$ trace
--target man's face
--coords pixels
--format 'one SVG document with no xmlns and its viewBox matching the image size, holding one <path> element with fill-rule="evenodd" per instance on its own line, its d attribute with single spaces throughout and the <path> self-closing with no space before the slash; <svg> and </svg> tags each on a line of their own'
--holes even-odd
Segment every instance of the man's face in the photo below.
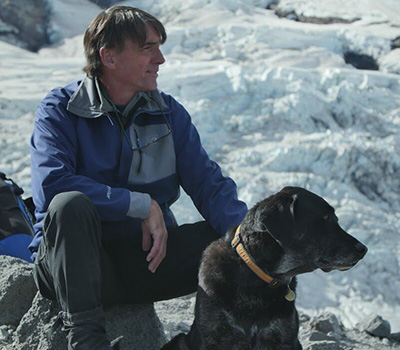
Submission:
<svg viewBox="0 0 400 350">
<path fill-rule="evenodd" d="M 113 57 L 115 64 L 114 77 L 123 89 L 129 89 L 134 94 L 139 91 L 144 92 L 154 90 L 157 88 L 157 81 L 159 65 L 163 64 L 165 60 L 160 50 L 160 37 L 154 29 L 150 25 L 149 28 L 146 43 L 143 47 L 139 47 L 139 45 L 129 40 L 125 41 L 125 46 L 122 52 L 118 53 L 114 53 Z"/>
</svg>

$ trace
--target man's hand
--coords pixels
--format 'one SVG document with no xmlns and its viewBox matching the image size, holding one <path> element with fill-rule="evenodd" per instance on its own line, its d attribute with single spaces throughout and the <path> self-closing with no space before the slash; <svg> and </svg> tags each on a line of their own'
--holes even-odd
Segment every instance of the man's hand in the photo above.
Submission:
<svg viewBox="0 0 400 350">
<path fill-rule="evenodd" d="M 147 256 L 146 260 L 150 262 L 148 267 L 151 272 L 154 273 L 166 255 L 168 233 L 166 229 L 164 220 L 162 212 L 157 202 L 152 199 L 151 204 L 150 212 L 147 218 L 142 221 L 141 225 L 143 236 L 142 243 L 142 247 L 144 251 L 151 251 Z"/>
</svg>

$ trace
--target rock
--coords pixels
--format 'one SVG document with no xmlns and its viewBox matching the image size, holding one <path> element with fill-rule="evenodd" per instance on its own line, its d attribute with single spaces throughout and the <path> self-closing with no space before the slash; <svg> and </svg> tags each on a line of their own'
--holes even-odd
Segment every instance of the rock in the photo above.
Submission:
<svg viewBox="0 0 400 350">
<path fill-rule="evenodd" d="M 398 37 L 397 37 L 391 41 L 391 49 L 393 50 L 399 48 L 400 48 L 400 36 Z"/>
<path fill-rule="evenodd" d="M 190 330 L 191 326 L 188 324 L 184 322 L 179 322 L 177 326 L 178 329 L 183 332 L 188 333 Z"/>
<path fill-rule="evenodd" d="M 396 332 L 398 333 L 393 333 L 390 335 L 390 339 L 393 341 L 400 343 L 400 332 Z"/>
<path fill-rule="evenodd" d="M 326 17 L 306 16 L 301 13 L 299 15 L 293 8 L 285 8 L 281 9 L 278 5 L 270 4 L 267 8 L 275 10 L 275 14 L 279 17 L 289 19 L 287 20 L 299 21 L 297 22 L 325 25 L 337 23 L 344 23 L 349 24 L 354 22 L 360 20 L 360 17 L 356 17 L 348 19 L 336 17 Z"/>
<path fill-rule="evenodd" d="M 105 311 L 107 333 L 110 340 L 122 335 L 124 337 L 121 342 L 121 350 L 128 349 L 155 350 L 159 350 L 160 348 L 167 340 L 164 334 L 163 327 L 154 309 L 154 305 L 151 303 L 148 304 L 136 305 L 117 305 Z"/>
<path fill-rule="evenodd" d="M 390 323 L 382 318 L 381 316 L 373 314 L 370 315 L 359 322 L 356 326 L 360 331 L 364 331 L 373 336 L 384 338 L 389 338 L 391 335 L 391 330 Z"/>
<path fill-rule="evenodd" d="M 332 336 L 330 336 L 322 332 L 318 331 L 313 331 L 310 335 L 309 340 L 312 341 L 336 341 L 336 339 Z"/>
<path fill-rule="evenodd" d="M 331 333 L 341 334 L 342 330 L 342 326 L 337 318 L 334 314 L 328 312 L 324 312 L 311 320 L 310 322 L 310 326 L 314 329 L 325 334 Z"/>
<path fill-rule="evenodd" d="M 172 323 L 169 323 L 166 329 L 168 330 L 166 336 L 168 340 L 169 340 L 182 333 L 186 333 L 187 334 L 190 330 L 191 326 L 188 323 L 184 322 L 180 322 L 176 325 Z"/>
<path fill-rule="evenodd" d="M 343 349 L 338 343 L 330 341 L 321 341 L 317 342 L 314 342 L 312 343 L 308 346 L 303 349 L 305 350 L 341 350 Z"/>
<path fill-rule="evenodd" d="M 59 311 L 57 303 L 46 300 L 37 292 L 32 275 L 33 265 L 19 259 L 6 256 L 0 256 L 0 307 L 0 341 L 2 350 L 65 350 L 67 346 L 65 335 L 60 329 L 53 334 L 50 340 L 46 337 L 46 333 L 54 323 Z M 105 310 L 107 335 L 110 341 L 122 335 L 121 350 L 127 349 L 158 350 L 166 341 L 162 325 L 155 312 L 153 304 L 145 304 L 143 305 L 117 305 Z"/>
<path fill-rule="evenodd" d="M 303 323 L 300 330 L 300 340 L 303 346 L 304 350 L 341 350 L 342 348 L 339 342 L 341 339 L 344 333 L 343 327 L 336 316 L 329 312 L 324 312 L 312 318 L 307 322 Z"/>
<path fill-rule="evenodd" d="M 302 312 L 299 312 L 299 322 L 302 323 L 310 321 L 311 317 L 308 315 Z"/>
<path fill-rule="evenodd" d="M 10 335 L 7 330 L 8 329 L 0 328 L 0 341 L 6 341 L 8 340 Z"/>
<path fill-rule="evenodd" d="M 35 295 L 37 291 L 32 276 L 32 269 L 33 265 L 26 262 L 20 259 L 6 256 L 0 255 L 0 325 L 10 325 L 17 326 L 23 316 L 30 308 Z"/>
<path fill-rule="evenodd" d="M 118 305 L 105 310 L 107 335 L 109 340 L 113 340 L 119 336 L 123 336 L 121 343 L 121 350 L 127 349 L 158 350 L 166 341 L 162 326 L 154 310 L 153 304 L 146 304 L 142 305 Z M 22 319 L 14 335 L 14 342 L 5 348 L 5 350 L 66 350 L 67 344 L 65 335 L 60 328 L 48 339 L 46 334 L 55 321 L 59 310 L 56 303 L 46 300 L 38 293 L 34 299 L 32 306 Z"/>
<path fill-rule="evenodd" d="M 5 41 L 22 47 L 32 51 L 36 51 L 43 46 L 49 44 L 49 30 L 50 6 L 48 0 L 0 0 L 0 39 Z"/>
</svg>

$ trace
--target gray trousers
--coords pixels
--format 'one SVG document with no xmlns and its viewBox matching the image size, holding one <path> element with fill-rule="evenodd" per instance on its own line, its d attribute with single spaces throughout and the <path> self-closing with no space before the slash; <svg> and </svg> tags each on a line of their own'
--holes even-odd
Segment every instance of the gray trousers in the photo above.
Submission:
<svg viewBox="0 0 400 350">
<path fill-rule="evenodd" d="M 62 310 L 71 317 L 75 314 L 84 314 L 89 311 L 101 309 L 102 305 L 106 306 L 121 303 L 143 303 L 173 298 L 194 292 L 197 288 L 197 275 L 202 252 L 208 244 L 220 237 L 206 222 L 184 225 L 168 231 L 167 255 L 154 274 L 149 271 L 146 259 L 147 253 L 142 250 L 142 234 L 128 238 L 102 242 L 102 225 L 95 207 L 88 197 L 78 192 L 69 192 L 57 195 L 50 204 L 43 226 L 43 237 L 34 266 L 34 279 L 41 294 L 48 299 L 57 300 Z"/>
</svg>

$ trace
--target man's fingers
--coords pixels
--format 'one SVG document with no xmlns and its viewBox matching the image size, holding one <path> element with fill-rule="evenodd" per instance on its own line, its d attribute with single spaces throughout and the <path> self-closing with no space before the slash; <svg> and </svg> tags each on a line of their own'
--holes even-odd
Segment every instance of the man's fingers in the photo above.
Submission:
<svg viewBox="0 0 400 350">
<path fill-rule="evenodd" d="M 161 263 L 165 256 L 165 255 L 158 254 L 156 257 L 153 258 L 149 264 L 149 270 L 153 273 L 155 273 L 157 269 Z"/>
<path fill-rule="evenodd" d="M 161 256 L 163 255 L 163 251 L 159 243 L 158 245 L 156 241 L 153 242 L 153 247 L 151 249 L 150 253 L 148 255 L 146 260 L 149 261 L 153 260 L 156 257 L 161 255 Z"/>
<path fill-rule="evenodd" d="M 145 251 L 149 251 L 151 247 L 151 234 L 149 230 L 146 225 L 142 223 L 142 249 Z"/>
<path fill-rule="evenodd" d="M 154 258 L 150 263 L 148 267 L 149 270 L 153 273 L 155 273 L 162 260 L 160 257 L 156 257 L 158 258 Z"/>
<path fill-rule="evenodd" d="M 151 263 L 149 265 L 149 270 L 154 273 L 166 255 L 166 251 L 167 233 L 164 234 L 160 236 L 162 237 L 158 237 L 159 239 L 154 240 L 152 249 L 148 255 L 146 260 Z"/>
<path fill-rule="evenodd" d="M 157 202 L 152 199 L 151 203 L 150 212 L 148 216 L 142 223 L 143 239 L 142 243 L 143 249 L 150 251 L 146 258 L 147 262 L 149 262 L 149 270 L 154 273 L 165 256 L 166 254 L 166 247 L 168 235 L 165 225 L 163 214 Z"/>
<path fill-rule="evenodd" d="M 155 258 L 159 253 L 159 250 L 154 247 L 154 244 L 150 252 L 147 256 L 146 260 L 149 262 Z"/>
</svg>

